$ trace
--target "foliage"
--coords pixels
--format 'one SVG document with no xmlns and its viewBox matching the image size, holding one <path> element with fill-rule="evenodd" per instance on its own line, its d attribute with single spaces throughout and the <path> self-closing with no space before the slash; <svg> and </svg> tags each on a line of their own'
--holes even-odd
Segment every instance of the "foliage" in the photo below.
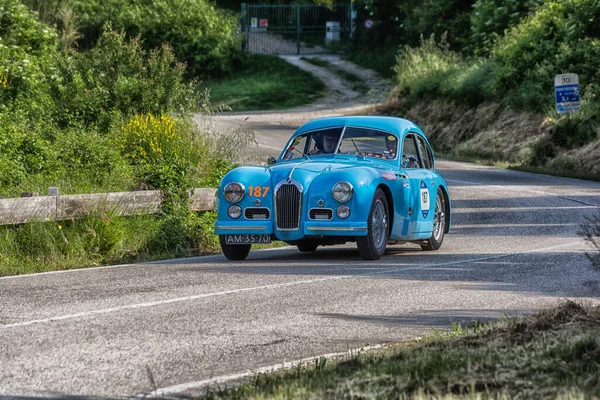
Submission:
<svg viewBox="0 0 600 400">
<path fill-rule="evenodd" d="M 458 51 L 469 42 L 470 15 L 474 0 L 426 0 L 422 2 L 415 2 L 406 12 L 407 16 L 404 22 L 404 39 L 405 43 L 414 45 L 418 44 L 421 36 L 426 36 L 434 35 L 438 37 L 444 34 L 447 35 L 448 44 L 453 50 Z"/>
<path fill-rule="evenodd" d="M 397 84 L 396 89 L 399 96 L 406 98 L 412 103 L 424 98 L 435 98 L 441 95 L 464 103 L 475 105 L 493 96 L 493 89 L 489 83 L 490 77 L 495 75 L 497 67 L 492 60 L 467 60 L 458 53 L 451 50 L 444 34 L 437 43 L 433 35 L 427 39 L 422 39 L 421 46 L 415 47 L 406 46 L 399 51 L 397 57 L 397 63 L 394 68 Z"/>
<path fill-rule="evenodd" d="M 201 107 L 204 100 L 203 94 L 199 92 L 195 80 L 187 83 L 184 78 L 185 67 L 177 62 L 170 48 L 166 45 L 159 48 L 147 51 L 143 49 L 139 37 L 128 41 L 123 32 L 112 32 L 109 25 L 95 47 L 85 54 L 72 52 L 58 61 L 59 77 L 50 88 L 55 104 L 53 117 L 60 127 L 73 126 L 98 126 L 102 132 L 108 132 L 121 118 L 141 113 L 151 113 L 157 115 L 163 113 L 173 113 L 182 114 Z"/>
<path fill-rule="evenodd" d="M 524 19 L 522 23 L 512 27 L 493 49 L 493 54 L 502 67 L 495 83 L 496 90 L 509 100 L 511 104 L 522 108 L 541 111 L 546 106 L 552 104 L 553 76 L 568 71 L 577 72 L 583 85 L 598 84 L 600 80 L 600 5 L 594 0 L 563 1 L 546 2 L 535 14 Z"/>
<path fill-rule="evenodd" d="M 216 9 L 209 0 L 135 0 L 124 2 L 120 0 L 73 0 L 75 12 L 79 17 L 80 31 L 84 36 L 80 43 L 83 48 L 91 48 L 101 36 L 105 23 L 110 22 L 115 29 L 123 29 L 129 37 L 134 38 L 141 34 L 145 48 L 158 48 L 166 43 L 172 47 L 179 61 L 185 63 L 193 76 L 218 75 L 231 70 L 232 61 L 237 55 L 240 44 L 238 36 L 238 21 L 232 12 Z"/>
<path fill-rule="evenodd" d="M 450 48 L 458 52 L 469 41 L 470 15 L 474 0 L 427 0 L 423 2 L 392 2 L 384 0 L 366 0 L 358 5 L 357 32 L 358 47 L 359 51 L 366 51 L 383 48 L 394 48 L 400 45 L 419 46 L 421 36 L 429 37 L 433 35 L 439 38 L 442 34 L 446 34 Z M 370 29 L 364 29 L 363 24 L 367 17 L 374 20 L 374 26 Z"/>
<path fill-rule="evenodd" d="M 394 67 L 398 50 L 398 46 L 389 45 L 388 47 L 377 49 L 377 51 L 371 51 L 363 50 L 352 53 L 348 55 L 348 59 L 353 62 L 366 68 L 372 69 L 378 72 L 383 78 L 392 78 L 394 75 Z"/>
<path fill-rule="evenodd" d="M 75 18 L 72 1 L 68 0 L 22 0 L 22 2 L 28 6 L 38 14 L 38 18 L 44 23 L 53 27 L 58 31 L 58 47 L 62 50 L 66 50 L 75 46 L 77 41 L 81 38 Z"/>
<path fill-rule="evenodd" d="M 470 16 L 471 28 L 471 43 L 476 53 L 484 54 L 488 53 L 497 40 L 503 36 L 505 30 L 516 24 L 523 18 L 537 8 L 541 2 L 540 0 L 477 0 L 473 6 L 473 11 Z"/>
<path fill-rule="evenodd" d="M 47 76 L 52 75 L 52 64 L 53 58 L 56 53 L 55 47 L 56 32 L 48 26 L 38 21 L 34 14 L 18 0 L 0 0 L 0 113 L 12 111 L 15 103 L 22 104 L 30 119 L 37 119 L 49 100 L 47 94 Z"/>
</svg>

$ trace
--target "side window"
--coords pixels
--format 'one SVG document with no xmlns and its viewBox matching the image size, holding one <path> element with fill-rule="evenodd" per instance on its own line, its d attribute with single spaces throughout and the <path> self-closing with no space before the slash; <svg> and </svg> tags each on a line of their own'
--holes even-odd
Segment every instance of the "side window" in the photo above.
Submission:
<svg viewBox="0 0 600 400">
<path fill-rule="evenodd" d="M 420 153 L 422 157 L 424 168 L 429 169 L 433 169 L 433 159 L 431 150 L 429 146 L 423 137 L 417 135 L 417 141 Z"/>
<path fill-rule="evenodd" d="M 410 134 L 405 137 L 403 145 L 402 156 L 402 168 L 422 168 L 419 158 L 417 146 L 413 135 Z"/>
</svg>

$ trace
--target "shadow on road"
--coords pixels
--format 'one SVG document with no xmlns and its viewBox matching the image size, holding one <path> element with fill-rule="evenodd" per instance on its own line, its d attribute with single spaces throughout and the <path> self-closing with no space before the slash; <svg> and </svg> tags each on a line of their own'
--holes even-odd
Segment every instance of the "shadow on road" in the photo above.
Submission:
<svg viewBox="0 0 600 400">
<path fill-rule="evenodd" d="M 392 316 L 388 315 L 357 315 L 338 313 L 321 313 L 316 315 L 324 318 L 335 319 L 339 319 L 349 321 L 364 322 L 386 326 L 397 327 L 401 326 L 420 327 L 442 329 L 448 329 L 453 323 L 465 327 L 494 322 L 509 315 L 505 309 L 439 309 L 437 310 L 421 310 L 403 315 Z M 538 310 L 533 309 L 521 309 L 517 310 L 510 310 L 510 316 L 532 314 Z"/>
<path fill-rule="evenodd" d="M 186 263 L 184 259 L 170 267 L 178 272 L 191 272 L 217 274 L 317 276 L 338 276 L 368 279 L 392 279 L 422 282 L 455 282 L 457 290 L 492 291 L 509 291 L 539 294 L 556 297 L 600 297 L 600 273 L 593 269 L 584 252 L 562 252 L 490 253 L 449 254 L 440 252 L 432 253 L 410 248 L 391 248 L 382 259 L 375 262 L 364 262 L 353 247 L 319 249 L 313 253 L 294 253 L 289 250 L 262 252 L 243 262 L 225 262 L 215 265 L 214 259 L 204 262 L 200 258 Z"/>
</svg>

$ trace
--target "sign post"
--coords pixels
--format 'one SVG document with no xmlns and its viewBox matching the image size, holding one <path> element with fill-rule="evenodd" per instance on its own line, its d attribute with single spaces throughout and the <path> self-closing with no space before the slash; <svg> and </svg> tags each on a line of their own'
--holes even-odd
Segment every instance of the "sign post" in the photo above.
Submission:
<svg viewBox="0 0 600 400">
<path fill-rule="evenodd" d="M 577 74 L 561 74 L 555 76 L 554 83 L 555 93 L 556 111 L 559 113 L 567 113 L 569 114 L 580 111 L 580 88 Z"/>
</svg>

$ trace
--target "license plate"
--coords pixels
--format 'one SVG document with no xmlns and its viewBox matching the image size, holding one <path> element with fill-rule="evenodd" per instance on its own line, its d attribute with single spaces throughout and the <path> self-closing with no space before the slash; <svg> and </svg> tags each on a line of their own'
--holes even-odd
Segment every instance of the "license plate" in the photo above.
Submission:
<svg viewBox="0 0 600 400">
<path fill-rule="evenodd" d="M 257 244 L 267 244 L 271 242 L 271 238 L 270 235 L 250 234 L 242 234 L 240 235 L 225 235 L 225 240 L 226 244 L 231 245 Z"/>
</svg>

